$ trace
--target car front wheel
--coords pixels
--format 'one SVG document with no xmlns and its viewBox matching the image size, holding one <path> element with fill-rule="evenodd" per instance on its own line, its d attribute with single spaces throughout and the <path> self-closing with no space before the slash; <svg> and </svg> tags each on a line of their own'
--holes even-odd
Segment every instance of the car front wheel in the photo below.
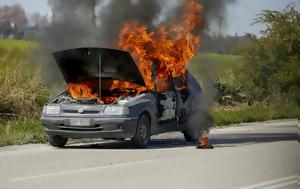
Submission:
<svg viewBox="0 0 300 189">
<path fill-rule="evenodd" d="M 139 119 L 137 124 L 137 128 L 135 136 L 132 138 L 132 142 L 135 147 L 140 148 L 146 148 L 148 145 L 150 141 L 151 131 L 151 126 L 149 117 L 145 114 L 142 114 Z"/>
<path fill-rule="evenodd" d="M 51 146 L 52 145 L 53 147 L 57 147 L 60 148 L 64 147 L 68 140 L 69 139 L 61 136 L 53 136 L 49 135 L 48 138 L 48 140 Z"/>
</svg>

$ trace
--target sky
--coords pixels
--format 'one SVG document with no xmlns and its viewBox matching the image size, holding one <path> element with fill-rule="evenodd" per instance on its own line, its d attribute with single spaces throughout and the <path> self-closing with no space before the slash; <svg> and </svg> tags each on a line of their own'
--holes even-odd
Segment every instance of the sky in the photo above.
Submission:
<svg viewBox="0 0 300 189">
<path fill-rule="evenodd" d="M 246 33 L 252 33 L 258 35 L 259 31 L 265 27 L 263 25 L 255 24 L 257 25 L 252 25 L 250 24 L 254 22 L 253 19 L 257 17 L 257 14 L 261 13 L 262 10 L 282 10 L 288 5 L 291 3 L 295 3 L 295 7 L 299 12 L 300 10 L 300 0 L 237 0 L 237 2 L 228 7 L 228 15 L 227 13 L 228 26 L 226 32 L 227 33 L 232 35 L 236 33 L 239 35 L 242 35 Z"/>
<path fill-rule="evenodd" d="M 269 9 L 270 10 L 283 10 L 287 5 L 291 3 L 295 3 L 297 10 L 300 10 L 300 0 L 236 0 L 236 3 L 232 4 L 233 5 L 228 6 L 227 11 L 228 11 L 227 18 L 227 28 L 223 29 L 223 33 L 227 35 L 243 35 L 246 33 L 251 33 L 259 36 L 259 32 L 265 27 L 262 25 L 250 25 L 253 23 L 253 19 L 263 10 Z M 47 0 L 0 0 L 0 5 L 11 5 L 17 3 L 23 6 L 26 12 L 30 14 L 34 12 L 39 12 L 43 15 L 46 15 L 50 9 L 48 5 Z"/>
</svg>

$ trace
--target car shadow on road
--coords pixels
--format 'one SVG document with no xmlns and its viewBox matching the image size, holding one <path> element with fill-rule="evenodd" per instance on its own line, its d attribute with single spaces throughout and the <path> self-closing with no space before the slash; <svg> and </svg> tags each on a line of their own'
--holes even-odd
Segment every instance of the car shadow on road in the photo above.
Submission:
<svg viewBox="0 0 300 189">
<path fill-rule="evenodd" d="M 215 145 L 215 147 L 233 147 L 242 144 L 258 143 L 265 142 L 288 141 L 293 140 L 297 140 L 297 135 L 293 133 L 272 133 L 274 134 L 266 133 L 240 133 L 238 134 L 213 134 L 209 135 L 209 139 L 211 144 Z M 120 141 L 106 140 L 101 141 L 92 142 L 86 142 L 82 143 L 82 142 L 70 144 L 65 147 L 67 149 L 126 149 L 137 149 L 131 144 L 130 140 Z M 195 143 L 185 141 L 184 138 L 165 138 L 156 138 L 152 139 L 147 149 L 168 149 L 182 147 L 192 147 L 198 145 Z"/>
<path fill-rule="evenodd" d="M 106 141 L 105 140 L 100 142 L 84 143 L 76 143 L 65 146 L 66 149 L 131 149 L 129 150 L 136 149 L 133 145 L 132 145 L 130 140 L 122 141 L 114 141 L 110 140 Z M 155 149 L 174 148 L 181 147 L 196 146 L 196 144 L 195 143 L 187 142 L 183 139 L 165 138 L 167 139 L 152 139 L 147 149 Z"/>
<path fill-rule="evenodd" d="M 209 135 L 210 141 L 211 143 L 216 145 L 219 144 L 232 144 L 251 143 L 267 142 L 286 141 L 297 140 L 297 134 L 295 133 L 238 133 L 236 134 L 213 134 Z"/>
</svg>

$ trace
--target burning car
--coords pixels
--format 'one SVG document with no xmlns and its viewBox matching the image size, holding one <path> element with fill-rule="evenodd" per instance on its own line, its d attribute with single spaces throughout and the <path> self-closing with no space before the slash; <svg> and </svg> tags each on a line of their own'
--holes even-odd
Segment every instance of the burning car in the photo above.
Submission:
<svg viewBox="0 0 300 189">
<path fill-rule="evenodd" d="M 202 5 L 192 0 L 183 0 L 183 14 L 174 21 L 151 28 L 133 20 L 124 23 L 115 44 L 120 50 L 97 48 L 82 48 L 66 50 L 54 53 L 54 57 L 63 75 L 67 85 L 67 90 L 46 104 L 43 110 L 41 121 L 47 134 L 51 145 L 58 147 L 64 146 L 69 138 L 90 138 L 121 139 L 130 138 L 135 146 L 142 148 L 148 146 L 151 135 L 172 131 L 182 131 L 187 141 L 194 141 L 198 139 L 198 131 L 193 123 L 200 118 L 198 112 L 201 112 L 202 94 L 200 86 L 186 68 L 187 65 L 198 51 L 201 39 L 199 35 L 204 25 L 202 14 Z"/>
<path fill-rule="evenodd" d="M 139 148 L 145 148 L 149 143 L 151 135 L 172 131 L 180 131 L 184 134 L 186 141 L 194 141 L 198 140 L 198 136 L 196 132 L 191 132 L 191 128 L 189 125 L 189 117 L 199 110 L 199 103 L 201 103 L 201 89 L 198 83 L 187 70 L 182 77 L 175 77 L 169 72 L 164 73 L 164 81 L 160 75 L 159 66 L 155 63 L 148 67 L 151 74 L 147 81 L 141 72 L 135 61 L 129 52 L 119 50 L 100 48 L 76 48 L 57 52 L 53 54 L 66 82 L 67 90 L 51 100 L 44 106 L 41 121 L 45 131 L 49 137 L 49 142 L 52 146 L 59 147 L 63 147 L 69 138 L 91 138 L 120 139 L 131 138 L 132 143 Z M 151 87 L 145 83 L 151 81 L 152 85 Z"/>
</svg>

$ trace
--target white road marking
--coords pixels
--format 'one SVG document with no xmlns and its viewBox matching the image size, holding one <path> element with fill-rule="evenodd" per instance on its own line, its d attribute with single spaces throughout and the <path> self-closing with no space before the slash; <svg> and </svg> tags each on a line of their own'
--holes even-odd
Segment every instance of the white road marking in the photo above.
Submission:
<svg viewBox="0 0 300 189">
<path fill-rule="evenodd" d="M 290 181 L 278 184 L 277 184 L 273 186 L 263 188 L 266 189 L 274 189 L 281 188 L 285 186 L 289 186 L 293 184 L 296 184 L 297 182 L 297 180 L 293 180 L 291 181 Z"/>
<path fill-rule="evenodd" d="M 299 179 L 300 179 L 298 175 L 294 175 L 292 176 L 286 177 L 277 179 L 264 182 L 248 186 L 240 188 L 241 189 L 275 189 L 281 187 L 290 185 L 298 183 L 299 185 Z"/>
<path fill-rule="evenodd" d="M 13 178 L 9 180 L 14 182 L 16 181 L 20 181 L 36 179 L 48 177 L 54 176 L 58 176 L 65 175 L 74 174 L 91 171 L 99 170 L 103 169 L 120 167 L 133 165 L 138 164 L 144 164 L 154 162 L 157 160 L 156 159 L 152 159 L 148 160 L 138 161 L 130 162 L 120 163 L 108 165 L 94 167 L 84 168 L 72 170 L 65 171 L 59 172 L 55 172 L 43 174 L 30 176 Z"/>
</svg>

